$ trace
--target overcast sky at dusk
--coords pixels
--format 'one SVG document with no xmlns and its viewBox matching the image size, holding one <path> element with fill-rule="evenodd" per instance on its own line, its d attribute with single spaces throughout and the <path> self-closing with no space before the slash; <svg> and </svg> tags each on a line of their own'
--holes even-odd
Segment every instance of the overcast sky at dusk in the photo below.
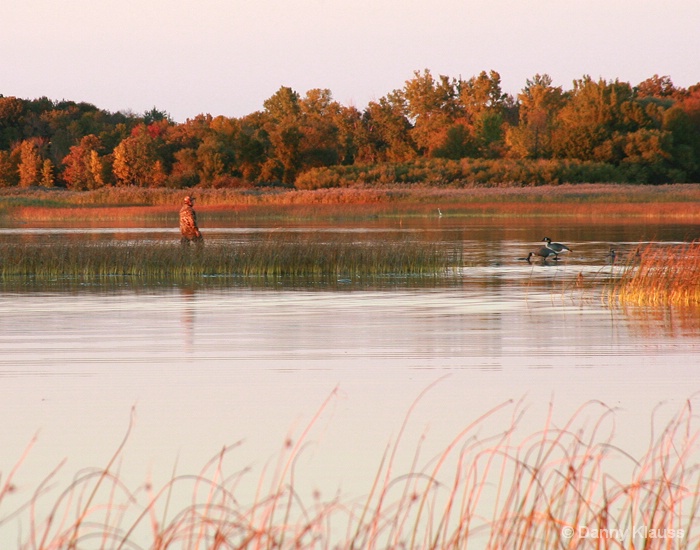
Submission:
<svg viewBox="0 0 700 550">
<path fill-rule="evenodd" d="M 516 94 L 535 73 L 549 73 L 555 84 L 570 90 L 572 81 L 586 74 L 635 84 L 655 74 L 670 76 L 676 85 L 685 87 L 700 82 L 700 0 L 197 0 L 7 0 L 0 12 L 0 94 L 31 99 L 43 96 L 89 102 L 109 111 L 130 110 L 139 114 L 155 106 L 180 122 L 202 113 L 239 117 L 261 109 L 264 101 L 284 85 L 302 94 L 313 88 L 329 88 L 338 102 L 360 108 L 402 86 L 415 70 L 430 69 L 433 74 L 467 78 L 492 69 L 501 73 L 503 91 Z"/>
</svg>

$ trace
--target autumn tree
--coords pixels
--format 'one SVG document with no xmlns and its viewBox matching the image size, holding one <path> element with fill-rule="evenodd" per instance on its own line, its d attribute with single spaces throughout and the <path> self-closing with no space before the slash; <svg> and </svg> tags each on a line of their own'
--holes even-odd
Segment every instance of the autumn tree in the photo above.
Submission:
<svg viewBox="0 0 700 550">
<path fill-rule="evenodd" d="M 507 142 L 513 156 L 520 158 L 550 158 L 552 154 L 552 134 L 557 114 L 563 103 L 563 93 L 561 87 L 554 87 L 550 76 L 546 74 L 542 75 L 536 74 L 533 78 L 526 81 L 526 85 L 518 96 L 519 106 L 519 125 L 508 128 Z"/>
<path fill-rule="evenodd" d="M 503 154 L 506 118 L 509 111 L 513 110 L 513 99 L 507 94 L 502 91 L 500 74 L 492 70 L 488 73 L 482 71 L 479 75 L 458 83 L 458 92 L 461 111 L 467 124 L 473 135 L 479 156 L 487 157 L 497 157 Z"/>
<path fill-rule="evenodd" d="M 54 165 L 52 161 L 48 158 L 43 160 L 41 172 L 40 184 L 44 187 L 54 187 L 55 183 L 55 174 Z"/>
<path fill-rule="evenodd" d="M 63 174 L 63 178 L 68 188 L 79 190 L 95 189 L 105 185 L 104 165 L 99 153 L 102 147 L 100 139 L 96 136 L 91 134 L 82 138 L 79 144 L 71 147 L 69 154 L 62 160 L 65 167 Z"/>
<path fill-rule="evenodd" d="M 470 120 L 475 123 L 482 113 L 489 112 L 502 114 L 508 105 L 510 100 L 509 96 L 501 90 L 501 78 L 498 72 L 492 70 L 488 73 L 482 71 L 479 75 L 458 83 L 458 90 L 461 107 Z"/>
<path fill-rule="evenodd" d="M 341 113 L 341 106 L 332 99 L 332 95 L 330 89 L 310 89 L 300 101 L 301 115 L 301 126 L 302 138 L 300 150 L 302 168 L 307 169 L 312 167 L 331 166 L 340 162 L 342 148 L 339 139 L 339 129 L 338 125 Z"/>
<path fill-rule="evenodd" d="M 379 162 L 404 162 L 416 158 L 416 148 L 410 134 L 412 126 L 405 113 L 406 112 L 403 95 L 400 91 L 395 91 L 383 97 L 377 102 L 373 101 L 369 103 L 362 116 L 362 129 L 358 134 L 358 146 L 357 161 L 364 164 L 369 164 Z"/>
<path fill-rule="evenodd" d="M 671 79 L 669 76 L 660 76 L 656 74 L 640 83 L 634 88 L 637 97 L 641 99 L 644 98 L 673 98 L 678 92 Z"/>
<path fill-rule="evenodd" d="M 595 81 L 587 75 L 574 82 L 574 88 L 567 98 L 565 105 L 559 110 L 556 128 L 553 138 L 553 154 L 558 157 L 585 160 L 612 161 L 609 144 L 605 144 L 617 132 L 629 130 L 626 126 L 627 120 L 623 114 L 622 105 L 633 98 L 631 85 L 617 81 L 607 82 L 602 79 Z"/>
<path fill-rule="evenodd" d="M 34 186 L 39 184 L 43 162 L 38 152 L 36 143 L 32 140 L 24 140 L 18 145 L 19 159 L 18 167 L 19 183 L 19 187 L 27 187 Z"/>
<path fill-rule="evenodd" d="M 438 80 L 434 79 L 430 71 L 426 69 L 422 74 L 418 71 L 414 72 L 414 78 L 406 82 L 402 92 L 405 101 L 406 113 L 413 126 L 410 131 L 412 139 L 421 155 L 435 156 L 436 151 L 443 147 L 447 139 L 448 131 L 456 119 L 460 118 L 461 113 L 457 99 L 457 81 L 441 74 Z"/>
<path fill-rule="evenodd" d="M 272 148 L 268 133 L 265 128 L 266 120 L 264 113 L 257 112 L 239 119 L 240 129 L 235 138 L 235 149 L 237 153 L 237 168 L 243 178 L 249 182 L 257 181 L 261 176 L 263 166 L 269 156 L 269 152 Z"/>
<path fill-rule="evenodd" d="M 362 130 L 362 114 L 358 109 L 353 106 L 341 106 L 335 116 L 335 121 L 337 129 L 337 136 L 339 159 L 339 163 L 343 165 L 353 165 L 358 153 L 358 138 L 361 134 Z"/>
<path fill-rule="evenodd" d="M 163 159 L 160 154 L 159 147 L 162 143 L 160 137 L 161 131 L 158 127 L 142 125 L 134 129 L 131 136 L 121 141 L 113 151 L 113 173 L 118 185 L 126 186 L 156 187 L 165 184 L 166 174 Z"/>
<path fill-rule="evenodd" d="M 261 177 L 270 180 L 279 178 L 286 183 L 292 183 L 300 167 L 302 134 L 301 127 L 301 107 L 299 94 L 290 88 L 283 86 L 272 96 L 263 103 L 267 120 L 265 127 L 271 143 L 273 158 L 269 158 L 265 163 L 261 172 Z"/>
</svg>

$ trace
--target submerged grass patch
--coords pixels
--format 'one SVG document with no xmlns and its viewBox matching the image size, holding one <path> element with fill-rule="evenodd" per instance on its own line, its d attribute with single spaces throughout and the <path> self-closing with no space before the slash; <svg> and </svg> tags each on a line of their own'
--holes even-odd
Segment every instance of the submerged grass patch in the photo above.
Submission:
<svg viewBox="0 0 700 550">
<path fill-rule="evenodd" d="M 664 423 L 652 415 L 650 444 L 636 457 L 616 445 L 615 412 L 600 403 L 588 403 L 561 424 L 554 420 L 551 406 L 541 428 L 529 433 L 519 426 L 525 414 L 521 406 L 506 402 L 470 422 L 435 456 L 423 460 L 419 441 L 410 469 L 404 472 L 397 459 L 409 413 L 396 439 L 379 459 L 373 482 L 359 496 L 335 495 L 329 499 L 316 492 L 310 502 L 299 488 L 305 449 L 313 440 L 313 428 L 331 396 L 308 425 L 283 443 L 276 464 L 269 464 L 252 483 L 253 492 L 242 489 L 255 471 L 235 459 L 239 442 L 221 450 L 198 473 L 176 475 L 160 487 L 150 482 L 132 489 L 119 475 L 128 434 L 106 466 L 79 472 L 67 486 L 56 480 L 60 465 L 32 490 L 15 486 L 15 479 L 30 449 L 4 477 L 0 492 L 0 534 L 17 548 L 189 549 L 232 549 L 255 548 L 304 549 L 607 548 L 697 548 L 700 541 L 700 469 L 697 464 L 698 434 L 697 419 L 689 403 Z M 5 533 L 19 523 L 27 528 L 19 533 Z"/>
<path fill-rule="evenodd" d="M 620 278 L 613 282 L 608 292 L 609 300 L 625 305 L 655 306 L 659 305 L 700 306 L 700 241 L 686 244 L 660 247 L 651 245 L 633 254 L 625 261 L 627 267 Z"/>
<path fill-rule="evenodd" d="M 293 240 L 271 240 L 232 244 L 208 243 L 202 246 L 182 246 L 178 243 L 81 243 L 0 244 L 0 279 L 4 282 L 45 282 L 61 279 L 86 282 L 124 280 L 152 283 L 189 283 L 203 278 L 250 277 L 356 277 L 401 276 L 444 277 L 461 264 L 461 257 L 446 247 L 430 243 L 412 241 L 359 243 L 341 240 L 321 241 L 309 239 Z"/>
</svg>

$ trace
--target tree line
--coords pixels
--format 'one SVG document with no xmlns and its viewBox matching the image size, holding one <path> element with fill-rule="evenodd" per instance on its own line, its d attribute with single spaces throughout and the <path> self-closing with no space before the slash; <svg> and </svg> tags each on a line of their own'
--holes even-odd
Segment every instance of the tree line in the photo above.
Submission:
<svg viewBox="0 0 700 550">
<path fill-rule="evenodd" d="M 311 89 L 304 96 L 284 85 L 263 103 L 263 109 L 239 118 L 202 114 L 177 124 L 166 113 L 155 108 L 142 114 L 108 112 L 88 103 L 0 96 L 0 186 L 59 186 L 81 191 L 106 186 L 131 186 L 185 188 L 194 186 L 227 187 L 278 184 L 308 188 L 387 180 L 438 183 L 495 181 L 531 184 L 565 181 L 616 181 L 651 183 L 700 181 L 700 83 L 686 89 L 675 86 L 669 77 L 656 75 L 632 87 L 629 83 L 582 77 L 568 91 L 553 85 L 549 75 L 535 75 L 515 97 L 502 91 L 500 74 L 491 70 L 465 80 L 446 76 L 434 77 L 429 70 L 418 71 L 402 86 L 361 110 L 335 102 L 329 89 Z"/>
</svg>

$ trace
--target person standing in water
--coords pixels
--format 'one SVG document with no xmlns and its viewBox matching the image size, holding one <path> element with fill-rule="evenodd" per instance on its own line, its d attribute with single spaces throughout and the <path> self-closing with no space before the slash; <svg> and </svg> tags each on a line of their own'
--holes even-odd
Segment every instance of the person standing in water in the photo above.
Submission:
<svg viewBox="0 0 700 550">
<path fill-rule="evenodd" d="M 196 214 L 193 207 L 194 197 L 190 196 L 185 196 L 179 215 L 180 217 L 181 244 L 188 245 L 192 242 L 200 244 L 204 241 L 197 225 Z"/>
</svg>

